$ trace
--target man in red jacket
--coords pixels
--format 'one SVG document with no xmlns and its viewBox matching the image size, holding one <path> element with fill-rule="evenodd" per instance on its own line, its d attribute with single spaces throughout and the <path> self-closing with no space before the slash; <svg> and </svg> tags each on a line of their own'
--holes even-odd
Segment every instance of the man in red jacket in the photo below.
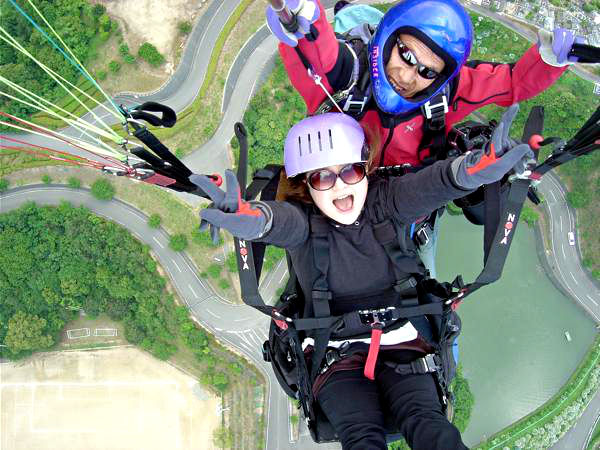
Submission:
<svg viewBox="0 0 600 450">
<path fill-rule="evenodd" d="M 363 26 L 351 40 L 338 40 L 319 0 L 288 0 L 288 6 L 298 19 L 299 30 L 293 34 L 286 30 L 271 7 L 267 7 L 267 22 L 272 32 L 280 41 L 279 50 L 292 84 L 304 98 L 309 115 L 326 110 L 343 110 L 359 120 L 369 139 L 371 146 L 378 149 L 377 161 L 380 166 L 407 165 L 417 167 L 429 164 L 438 159 L 445 146 L 445 137 L 452 126 L 474 111 L 488 104 L 507 106 L 531 98 L 551 86 L 575 59 L 567 57 L 575 38 L 571 32 L 559 28 L 552 33 L 540 30 L 538 45 L 532 46 L 514 65 L 477 61 L 467 62 L 472 42 L 472 25 L 467 12 L 456 0 L 404 0 L 389 10 L 381 20 L 374 35 L 370 36 L 367 28 Z M 434 275 L 433 261 L 423 259 Z"/>
</svg>

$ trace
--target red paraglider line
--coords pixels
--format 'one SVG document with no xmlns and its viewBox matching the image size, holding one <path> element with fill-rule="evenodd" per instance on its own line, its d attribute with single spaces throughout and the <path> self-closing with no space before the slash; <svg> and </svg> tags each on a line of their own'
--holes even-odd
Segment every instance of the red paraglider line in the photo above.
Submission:
<svg viewBox="0 0 600 450">
<path fill-rule="evenodd" d="M 11 119 L 33 130 L 46 135 L 51 136 L 74 147 L 90 153 L 100 158 L 106 159 L 106 160 L 118 165 L 121 169 L 128 170 L 129 168 L 127 165 L 115 159 L 98 154 L 94 152 L 72 142 L 64 138 L 57 134 L 38 127 L 14 116 L 10 114 L 0 111 L 0 115 Z"/>
</svg>

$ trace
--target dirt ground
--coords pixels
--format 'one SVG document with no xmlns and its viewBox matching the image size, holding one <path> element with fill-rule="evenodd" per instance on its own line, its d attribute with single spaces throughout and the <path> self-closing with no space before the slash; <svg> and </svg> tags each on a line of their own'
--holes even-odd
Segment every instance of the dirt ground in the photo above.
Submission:
<svg viewBox="0 0 600 450">
<path fill-rule="evenodd" d="M 180 22 L 188 21 L 192 24 L 207 3 L 208 0 L 99 0 L 96 2 L 103 4 L 111 17 L 119 19 L 120 23 L 124 25 L 123 30 L 123 36 L 125 41 L 129 46 L 132 52 L 136 52 L 140 45 L 144 42 L 151 42 L 168 61 L 162 69 L 168 72 L 173 72 L 174 46 L 178 40 L 179 32 L 177 27 Z"/>
<path fill-rule="evenodd" d="M 1 406 L 0 447 L 4 450 L 84 449 L 89 450 L 216 449 L 212 442 L 213 431 L 220 425 L 220 399 L 199 387 L 194 379 L 166 363 L 160 361 L 130 346 L 111 349 L 91 351 L 59 352 L 41 354 L 20 362 L 0 364 L 0 402 Z"/>
</svg>

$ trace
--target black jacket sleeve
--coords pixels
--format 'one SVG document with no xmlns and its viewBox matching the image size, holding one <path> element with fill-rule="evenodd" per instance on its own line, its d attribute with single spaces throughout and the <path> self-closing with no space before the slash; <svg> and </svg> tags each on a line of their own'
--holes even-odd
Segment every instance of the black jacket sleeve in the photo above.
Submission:
<svg viewBox="0 0 600 450">
<path fill-rule="evenodd" d="M 410 173 L 400 177 L 392 177 L 384 179 L 372 186 L 376 199 L 391 216 L 404 223 L 410 223 L 421 217 L 428 214 L 446 204 L 450 201 L 467 195 L 474 191 L 461 189 L 454 182 L 450 169 L 451 160 L 444 160 L 435 163 L 415 173 Z"/>
<path fill-rule="evenodd" d="M 300 246 L 308 239 L 309 229 L 307 214 L 297 205 L 293 203 L 276 201 L 267 201 L 263 203 L 268 204 L 272 211 L 273 215 L 272 225 L 270 231 L 261 238 L 255 241 L 266 243 L 288 249 Z"/>
</svg>

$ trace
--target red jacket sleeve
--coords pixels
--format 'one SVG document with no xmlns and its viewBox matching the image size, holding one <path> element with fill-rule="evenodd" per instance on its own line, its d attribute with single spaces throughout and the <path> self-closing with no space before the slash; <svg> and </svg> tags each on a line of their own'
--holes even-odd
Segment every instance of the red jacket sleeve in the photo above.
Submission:
<svg viewBox="0 0 600 450">
<path fill-rule="evenodd" d="M 339 45 L 332 26 L 328 23 L 325 11 L 320 1 L 316 0 L 320 9 L 320 17 L 314 24 L 318 32 L 318 38 L 312 42 L 305 38 L 299 39 L 298 47 L 320 77 L 321 81 L 331 94 L 333 91 L 325 75 L 332 70 L 338 58 Z M 279 49 L 282 60 L 292 84 L 305 100 L 309 114 L 313 113 L 322 102 L 326 96 L 325 92 L 314 81 L 308 74 L 295 49 L 280 42 Z"/>
<path fill-rule="evenodd" d="M 485 105 L 493 103 L 504 107 L 531 98 L 550 87 L 565 71 L 567 67 L 554 67 L 547 64 L 542 60 L 536 46 L 532 46 L 514 65 L 507 64 L 480 63 L 473 67 L 465 66 L 461 69 L 458 89 L 453 101 L 450 122 L 454 123 L 463 118 L 473 111 Z"/>
</svg>

